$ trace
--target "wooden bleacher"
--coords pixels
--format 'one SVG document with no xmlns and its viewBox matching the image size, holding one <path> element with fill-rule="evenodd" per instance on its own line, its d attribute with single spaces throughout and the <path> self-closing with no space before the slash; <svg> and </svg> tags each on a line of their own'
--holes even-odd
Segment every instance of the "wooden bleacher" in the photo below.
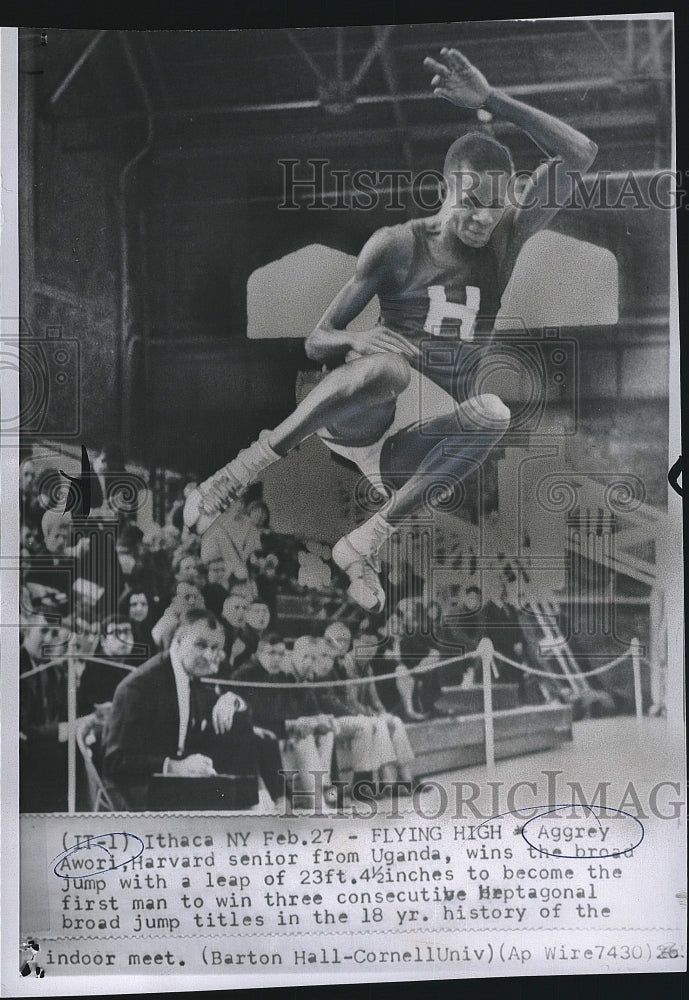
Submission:
<svg viewBox="0 0 689 1000">
<path fill-rule="evenodd" d="M 479 713 L 483 710 L 483 685 L 474 685 L 469 687 L 455 686 L 443 686 L 441 696 L 435 704 L 442 710 L 448 710 L 457 716 L 464 716 Z M 519 701 L 517 684 L 493 683 L 492 688 L 493 710 L 505 710 L 518 707 Z"/>
<path fill-rule="evenodd" d="M 407 733 L 416 756 L 412 768 L 415 778 L 453 770 L 485 762 L 484 721 L 482 712 L 458 717 L 438 718 L 406 725 Z M 494 712 L 495 759 L 503 759 L 553 748 L 572 740 L 572 707 L 559 705 L 525 706 Z"/>
</svg>

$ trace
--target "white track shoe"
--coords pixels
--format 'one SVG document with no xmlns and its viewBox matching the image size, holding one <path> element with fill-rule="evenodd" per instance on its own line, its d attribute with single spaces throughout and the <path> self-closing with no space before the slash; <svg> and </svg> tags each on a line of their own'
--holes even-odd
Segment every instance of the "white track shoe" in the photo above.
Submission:
<svg viewBox="0 0 689 1000">
<path fill-rule="evenodd" d="M 244 493 L 261 472 L 280 458 L 265 441 L 270 432 L 262 431 L 257 441 L 244 450 L 233 460 L 192 491 L 187 498 L 183 510 L 183 519 L 186 526 L 197 535 L 202 535 L 225 510 Z"/>
<path fill-rule="evenodd" d="M 381 546 L 394 530 L 393 526 L 377 514 L 363 525 L 342 538 L 335 545 L 332 552 L 333 559 L 339 567 L 346 572 L 350 580 L 348 595 L 365 610 L 376 613 L 383 610 L 385 603 L 385 593 L 379 581 L 380 565 L 378 553 Z"/>
</svg>

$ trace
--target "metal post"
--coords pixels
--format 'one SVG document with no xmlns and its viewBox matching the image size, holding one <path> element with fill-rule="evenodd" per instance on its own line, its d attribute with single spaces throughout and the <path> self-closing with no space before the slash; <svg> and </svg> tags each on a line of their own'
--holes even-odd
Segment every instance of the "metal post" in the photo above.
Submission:
<svg viewBox="0 0 689 1000">
<path fill-rule="evenodd" d="M 631 640 L 630 646 L 632 661 L 633 672 L 635 708 L 637 728 L 641 729 L 642 723 L 642 698 L 641 689 L 640 656 L 639 641 L 636 637 Z"/>
<path fill-rule="evenodd" d="M 73 657 L 69 657 L 67 675 L 67 729 L 68 751 L 68 813 L 72 814 L 76 813 L 76 719 L 77 715 L 76 700 L 77 685 L 76 680 L 77 661 Z"/>
<path fill-rule="evenodd" d="M 492 641 L 487 637 L 483 637 L 478 644 L 477 652 L 480 657 L 482 665 L 483 698 L 484 710 L 484 725 L 486 764 L 489 773 L 493 771 L 495 766 L 494 722 L 493 717 L 492 690 L 492 672 L 494 649 Z"/>
</svg>

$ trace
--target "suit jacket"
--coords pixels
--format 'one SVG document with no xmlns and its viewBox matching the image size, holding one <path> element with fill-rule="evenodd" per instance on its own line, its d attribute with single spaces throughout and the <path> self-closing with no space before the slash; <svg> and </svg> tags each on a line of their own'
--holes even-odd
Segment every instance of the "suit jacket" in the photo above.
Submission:
<svg viewBox="0 0 689 1000">
<path fill-rule="evenodd" d="M 145 805 L 148 785 L 153 774 L 162 772 L 165 758 L 177 758 L 180 720 L 175 679 L 169 653 L 160 653 L 127 676 L 116 688 L 110 717 L 104 736 L 103 772 L 107 783 L 114 786 L 124 794 L 132 808 Z M 245 739 L 252 738 L 250 713 L 241 712 L 241 725 L 234 724 L 232 729 Z M 203 684 L 202 689 L 211 733 L 210 718 L 217 696 L 213 687 Z M 251 747 L 246 747 L 247 760 L 251 757 Z M 199 749 L 186 747 L 188 753 Z"/>
</svg>

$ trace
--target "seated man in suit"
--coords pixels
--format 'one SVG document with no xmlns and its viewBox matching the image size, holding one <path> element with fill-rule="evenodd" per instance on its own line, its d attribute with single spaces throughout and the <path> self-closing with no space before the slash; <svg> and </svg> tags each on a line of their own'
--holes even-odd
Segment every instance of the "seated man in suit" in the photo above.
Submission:
<svg viewBox="0 0 689 1000">
<path fill-rule="evenodd" d="M 194 607 L 183 616 L 174 634 L 169 651 L 158 654 L 125 678 L 116 689 L 109 723 L 105 734 L 104 777 L 126 800 L 130 809 L 147 809 L 151 778 L 157 774 L 204 777 L 216 774 L 257 775 L 256 756 L 251 714 L 242 698 L 230 692 L 218 697 L 212 685 L 201 684 L 200 679 L 217 674 L 224 644 L 224 633 L 214 613 Z M 193 808 L 194 804 L 179 803 L 179 808 Z"/>
</svg>

